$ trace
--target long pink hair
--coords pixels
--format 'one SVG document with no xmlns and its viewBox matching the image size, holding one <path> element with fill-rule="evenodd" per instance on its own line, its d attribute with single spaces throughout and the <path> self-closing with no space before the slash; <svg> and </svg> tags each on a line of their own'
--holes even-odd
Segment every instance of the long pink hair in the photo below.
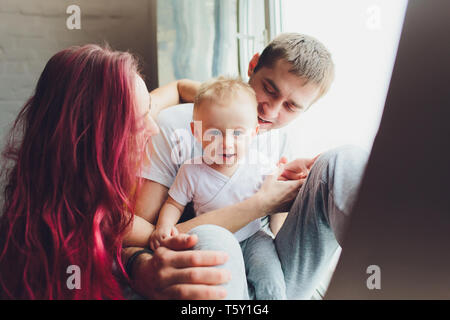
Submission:
<svg viewBox="0 0 450 320">
<path fill-rule="evenodd" d="M 20 112 L 11 131 L 3 156 L 4 204 L 0 221 L 0 297 L 18 299 L 113 299 L 122 298 L 120 285 L 113 273 L 113 264 L 117 266 L 118 273 L 124 275 L 120 257 L 122 239 L 132 221 L 138 185 L 136 177 L 140 162 L 139 139 L 142 129 L 136 112 L 135 81 L 137 70 L 136 60 L 129 53 L 112 51 L 95 45 L 87 45 L 80 47 L 72 47 L 55 54 L 48 62 L 40 77 L 34 94 Z M 70 265 L 80 266 L 81 289 L 69 289 L 66 281 L 70 275 L 67 271 Z"/>
</svg>

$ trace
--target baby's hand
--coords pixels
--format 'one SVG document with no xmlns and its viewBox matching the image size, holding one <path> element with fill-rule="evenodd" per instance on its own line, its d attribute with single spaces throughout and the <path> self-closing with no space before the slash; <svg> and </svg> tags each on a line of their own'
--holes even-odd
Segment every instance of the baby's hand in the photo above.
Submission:
<svg viewBox="0 0 450 320">
<path fill-rule="evenodd" d="M 162 240 L 178 235 L 178 231 L 175 226 L 159 226 L 161 227 L 157 227 L 151 235 L 150 238 L 149 245 L 152 250 L 156 250 L 159 247 Z"/>
</svg>

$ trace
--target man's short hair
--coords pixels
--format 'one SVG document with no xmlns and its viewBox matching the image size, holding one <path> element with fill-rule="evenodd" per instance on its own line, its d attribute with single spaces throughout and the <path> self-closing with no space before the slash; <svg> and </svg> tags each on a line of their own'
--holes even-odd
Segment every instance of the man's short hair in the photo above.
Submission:
<svg viewBox="0 0 450 320">
<path fill-rule="evenodd" d="M 235 78 L 229 77 L 221 76 L 203 83 L 198 90 L 194 100 L 194 110 L 197 109 L 201 102 L 205 100 L 210 99 L 215 101 L 219 101 L 224 99 L 228 97 L 233 98 L 236 94 L 241 93 L 247 94 L 249 97 L 255 101 L 255 106 L 257 105 L 255 92 L 249 84 L 244 82 L 239 78 Z"/>
<path fill-rule="evenodd" d="M 314 38 L 303 34 L 295 33 L 282 33 L 272 40 L 263 51 L 254 70 L 256 72 L 263 67 L 272 68 L 276 62 L 281 58 L 292 65 L 290 72 L 293 74 L 306 80 L 305 84 L 311 82 L 319 85 L 320 91 L 317 99 L 325 94 L 329 89 L 334 78 L 334 64 L 330 53 L 323 44 Z"/>
</svg>

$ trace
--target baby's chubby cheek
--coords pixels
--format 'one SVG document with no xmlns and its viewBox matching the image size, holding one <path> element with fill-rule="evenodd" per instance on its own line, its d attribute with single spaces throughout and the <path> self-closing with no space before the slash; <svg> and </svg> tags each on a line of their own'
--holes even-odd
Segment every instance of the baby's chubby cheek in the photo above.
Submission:
<svg viewBox="0 0 450 320">
<path fill-rule="evenodd" d="M 250 145 L 250 141 L 242 141 L 242 142 L 237 144 L 235 150 L 236 148 L 236 153 L 238 158 L 240 159 L 244 158 L 247 154 L 249 150 Z"/>
</svg>

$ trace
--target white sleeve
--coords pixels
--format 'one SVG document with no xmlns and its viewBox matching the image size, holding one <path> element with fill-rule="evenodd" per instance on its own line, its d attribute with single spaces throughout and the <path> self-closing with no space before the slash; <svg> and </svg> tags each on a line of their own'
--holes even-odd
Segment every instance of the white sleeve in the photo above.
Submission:
<svg viewBox="0 0 450 320">
<path fill-rule="evenodd" d="M 283 156 L 287 158 L 288 162 L 294 160 L 293 157 L 294 152 L 293 154 L 291 147 L 290 140 L 287 130 L 280 130 L 281 132 L 281 141 L 280 152 L 280 156 L 279 158 L 283 157 Z"/>
<path fill-rule="evenodd" d="M 263 162 L 257 166 L 257 170 L 258 170 L 257 174 L 262 178 L 260 186 L 257 188 L 259 189 L 262 183 L 265 179 L 267 176 L 272 174 L 276 171 L 277 167 L 277 163 L 271 162 Z"/>
<path fill-rule="evenodd" d="M 195 174 L 193 171 L 195 169 L 193 165 L 186 164 L 182 165 L 177 174 L 175 180 L 171 186 L 168 192 L 169 196 L 173 198 L 177 202 L 181 205 L 185 206 L 192 201 L 194 192 L 194 184 L 192 179 Z"/>
<path fill-rule="evenodd" d="M 157 122 L 161 132 L 151 138 L 152 147 L 149 166 L 143 167 L 140 174 L 141 177 L 157 182 L 169 188 L 172 184 L 182 163 L 191 157 L 192 149 L 192 134 L 188 130 L 190 122 L 192 118 L 192 107 L 186 106 L 175 106 L 162 111 L 158 117 Z"/>
</svg>

